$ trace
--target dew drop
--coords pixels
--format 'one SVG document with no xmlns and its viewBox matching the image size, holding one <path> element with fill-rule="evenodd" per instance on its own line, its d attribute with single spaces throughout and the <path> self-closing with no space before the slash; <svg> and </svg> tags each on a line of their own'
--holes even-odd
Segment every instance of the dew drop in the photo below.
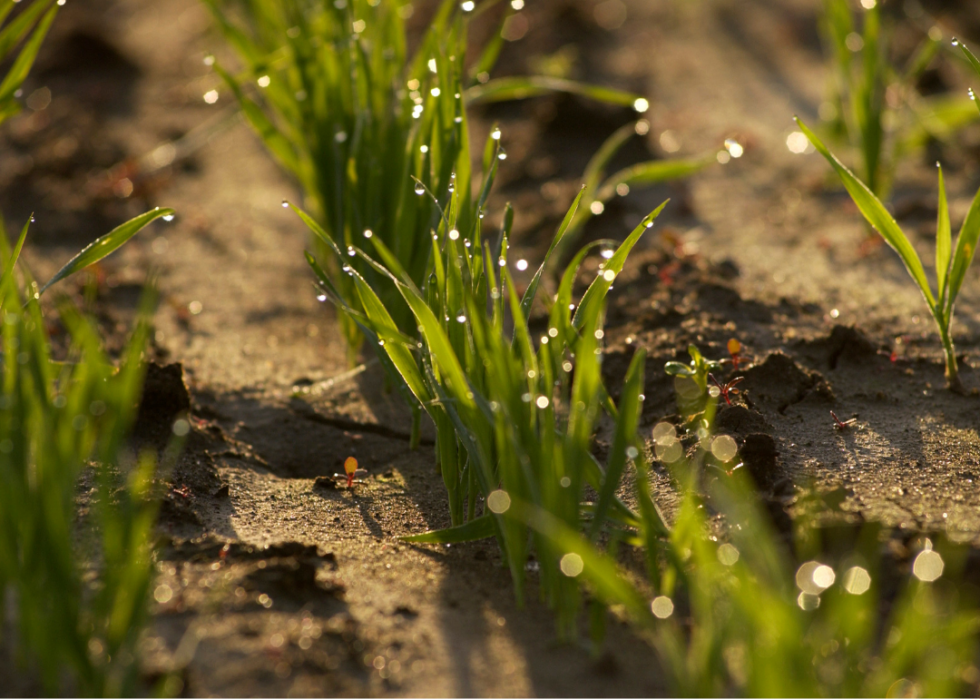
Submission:
<svg viewBox="0 0 980 699">
<path fill-rule="evenodd" d="M 739 142 L 730 138 L 725 140 L 724 146 L 732 158 L 740 158 L 744 153 L 744 147 Z"/>
<path fill-rule="evenodd" d="M 284 208 L 288 208 L 289 204 L 287 200 L 283 199 L 282 202 L 282 207 Z"/>
<path fill-rule="evenodd" d="M 504 161 L 502 160 L 506 160 L 507 156 L 506 152 L 502 149 L 501 149 L 497 156 L 499 160 Z"/>
<path fill-rule="evenodd" d="M 501 131 L 499 128 L 495 128 L 491 133 L 490 135 L 493 140 L 499 140 L 501 137 Z"/>
<path fill-rule="evenodd" d="M 328 297 L 324 294 L 319 294 L 316 298 L 321 303 L 326 301 Z"/>
<path fill-rule="evenodd" d="M 423 195 L 425 191 L 425 189 L 423 185 L 419 183 L 415 185 L 414 191 L 416 195 Z"/>
<path fill-rule="evenodd" d="M 167 214 L 162 217 L 163 220 L 169 222 L 174 220 L 175 216 L 172 214 Z"/>
<path fill-rule="evenodd" d="M 461 116 L 457 116 L 454 118 L 454 122 L 457 124 L 458 124 L 462 123 L 463 120 Z"/>
<path fill-rule="evenodd" d="M 459 239 L 460 235 L 459 231 L 455 229 L 453 229 L 449 231 L 448 236 L 451 240 L 455 240 L 454 241 Z"/>
<path fill-rule="evenodd" d="M 372 238 L 374 232 L 370 229 L 366 229 L 363 234 L 364 238 L 368 239 Z"/>
<path fill-rule="evenodd" d="M 352 257 L 356 255 L 356 252 L 353 246 L 349 246 L 347 250 L 348 255 Z"/>
</svg>

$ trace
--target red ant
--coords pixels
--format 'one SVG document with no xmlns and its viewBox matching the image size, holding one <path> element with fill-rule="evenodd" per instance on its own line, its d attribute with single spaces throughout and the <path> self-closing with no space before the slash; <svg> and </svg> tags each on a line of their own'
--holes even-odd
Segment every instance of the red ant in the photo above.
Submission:
<svg viewBox="0 0 980 699">
<path fill-rule="evenodd" d="M 845 421 L 841 421 L 833 410 L 830 410 L 830 413 L 833 418 L 835 422 L 834 428 L 839 431 L 843 431 L 846 430 L 857 421 L 857 418 L 851 418 Z"/>
<path fill-rule="evenodd" d="M 715 385 L 720 390 L 720 394 L 724 399 L 728 406 L 732 405 L 730 395 L 736 395 L 740 392 L 734 387 L 739 383 L 744 380 L 745 377 L 737 377 L 723 385 L 709 372 L 708 376 Z"/>
</svg>

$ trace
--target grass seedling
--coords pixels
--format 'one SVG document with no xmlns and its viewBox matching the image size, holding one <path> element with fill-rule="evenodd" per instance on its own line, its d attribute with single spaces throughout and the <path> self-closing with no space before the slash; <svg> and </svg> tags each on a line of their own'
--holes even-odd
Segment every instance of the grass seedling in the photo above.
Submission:
<svg viewBox="0 0 980 699">
<path fill-rule="evenodd" d="M 921 147 L 931 138 L 944 141 L 956 131 L 977 118 L 967 100 L 943 96 L 921 97 L 915 90 L 915 83 L 932 62 L 941 47 L 942 31 L 933 26 L 904 67 L 893 66 L 888 59 L 889 49 L 888 33 L 883 21 L 882 2 L 863 3 L 858 23 L 848 0 L 825 0 L 821 28 L 831 59 L 833 117 L 830 130 L 848 141 L 860 155 L 860 177 L 877 197 L 885 199 L 889 193 L 893 171 L 897 162 L 903 155 Z M 897 98 L 905 108 L 901 110 L 894 104 Z"/>
<path fill-rule="evenodd" d="M 530 542 L 540 561 L 543 594 L 557 611 L 562 636 L 575 636 L 578 589 L 547 541 L 534 536 L 529 543 L 527 527 L 504 516 L 514 498 L 536 505 L 578 531 L 587 528 L 597 538 L 610 523 L 637 523 L 640 519 L 614 495 L 632 444 L 630 424 L 635 424 L 639 401 L 622 399 L 618 410 L 608 398 L 600 378 L 603 299 L 634 245 L 651 226 L 662 207 L 646 218 L 606 261 L 578 304 L 571 303 L 573 285 L 585 254 L 609 241 L 596 241 L 579 252 L 564 272 L 549 311 L 548 329 L 534 343 L 527 323 L 548 258 L 543 261 L 523 295 L 517 292 L 508 268 L 507 254 L 512 212 L 506 211 L 500 239 L 493 245 L 483 240 L 479 218 L 464 226 L 459 214 L 464 192 L 426 193 L 444 214 L 430 237 L 431 255 L 421 288 L 382 241 L 372 237 L 373 255 L 354 247 L 354 253 L 399 292 L 418 325 L 418 340 L 400 331 L 377 291 L 352 265 L 343 267 L 355 287 L 360 311 L 350 306 L 312 255 L 307 257 L 325 293 L 358 323 L 414 401 L 429 414 L 436 426 L 436 460 L 447 491 L 452 528 L 410 538 L 415 542 L 454 542 L 496 536 L 512 574 L 518 598 L 522 599 Z M 592 455 L 591 442 L 598 417 L 604 407 L 618 417 L 618 433 L 605 473 Z M 341 262 L 349 257 L 309 215 L 298 212 L 310 228 Z M 552 255 L 575 216 L 581 193 L 567 214 L 548 252 Z M 584 509 L 582 499 L 587 485 L 600 494 L 596 504 Z M 488 142 L 488 166 L 495 162 L 499 144 L 492 135 Z M 647 514 L 653 526 L 663 526 L 658 514 Z"/>
<path fill-rule="evenodd" d="M 904 233 L 875 194 L 830 152 L 813 132 L 797 118 L 797 123 L 810 141 L 834 168 L 855 203 L 868 222 L 897 253 L 920 290 L 937 325 L 945 356 L 945 373 L 948 387 L 956 392 L 962 390 L 951 332 L 951 326 L 956 299 L 973 259 L 980 234 L 980 190 L 976 195 L 960 230 L 954 251 L 952 246 L 950 219 L 942 171 L 939 166 L 939 193 L 936 252 L 937 291 L 933 293 L 918 255 Z"/>
</svg>

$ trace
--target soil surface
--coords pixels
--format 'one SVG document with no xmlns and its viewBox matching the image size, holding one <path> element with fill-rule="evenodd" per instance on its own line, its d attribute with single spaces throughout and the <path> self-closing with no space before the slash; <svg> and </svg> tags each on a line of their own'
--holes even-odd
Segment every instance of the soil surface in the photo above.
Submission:
<svg viewBox="0 0 980 699">
<path fill-rule="evenodd" d="M 140 425 L 145 439 L 163 439 L 174 416 L 190 405 L 192 434 L 171 480 L 161 517 L 160 575 L 152 623 L 144 644 L 147 677 L 179 663 L 187 695 L 655 695 L 669 690 L 650 649 L 616 621 L 602 650 L 556 643 L 553 619 L 531 589 L 526 607 L 516 607 L 507 573 L 492 542 L 446 547 L 405 545 L 397 537 L 449 524 L 441 481 L 434 469 L 430 427 L 418 451 L 408 450 L 409 418 L 396 393 L 386 393 L 376 361 L 350 370 L 331 308 L 317 302 L 302 252 L 308 240 L 303 224 L 279 203 L 300 198 L 224 95 L 211 106 L 201 96 L 219 84 L 201 59 L 211 51 L 232 60 L 197 0 L 72 0 L 58 18 L 24 92 L 31 106 L 0 134 L 0 206 L 11 228 L 37 213 L 27 258 L 38 277 L 52 274 L 77 248 L 148 206 L 167 205 L 179 211 L 173 223 L 157 223 L 99 267 L 94 307 L 112 348 L 123 340 L 148 273 L 155 272 L 162 293 L 154 341 L 156 360 Z M 719 359 L 733 336 L 745 347 L 740 397 L 719 415 L 719 428 L 736 436 L 763 498 L 785 524 L 804 490 L 816 486 L 846 521 L 880 521 L 898 542 L 922 531 L 980 547 L 980 375 L 980 284 L 972 271 L 960 297 L 954 328 L 967 395 L 945 390 L 940 342 L 920 296 L 892 251 L 865 243 L 866 227 L 818 154 L 793 155 L 785 146 L 795 113 L 814 124 L 828 82 L 815 22 L 820 2 L 745 0 L 551 0 L 528 3 L 501 58 L 497 74 L 527 72 L 551 55 L 572 61 L 574 77 L 637 91 L 650 97 L 649 132 L 624 148 L 620 161 L 705 153 L 736 137 L 745 155 L 681 183 L 619 197 L 585 227 L 584 238 L 620 238 L 667 196 L 673 200 L 615 283 L 608 314 L 606 379 L 614 394 L 635 347 L 647 349 L 645 426 L 677 414 L 673 382 L 662 372 L 665 361 L 685 359 L 689 342 Z M 508 154 L 490 210 L 514 202 L 518 252 L 539 260 L 573 196 L 586 161 L 610 133 L 636 115 L 563 96 L 478 110 L 475 137 L 499 121 Z M 980 184 L 980 131 L 974 127 L 902 163 L 895 180 L 894 211 L 931 269 L 935 213 L 934 160 L 944 160 L 955 228 Z M 980 17 L 962 3 L 935 3 L 919 21 L 924 30 L 937 20 L 946 34 L 980 42 Z M 967 76 L 948 59 L 928 74 L 934 89 L 966 92 Z M 351 454 L 369 474 L 351 490 L 333 476 Z M 655 470 L 656 492 L 668 513 L 674 493 L 665 470 Z M 914 23 L 896 35 L 897 50 L 916 41 Z M 854 424 L 836 430 L 830 411 Z"/>
</svg>

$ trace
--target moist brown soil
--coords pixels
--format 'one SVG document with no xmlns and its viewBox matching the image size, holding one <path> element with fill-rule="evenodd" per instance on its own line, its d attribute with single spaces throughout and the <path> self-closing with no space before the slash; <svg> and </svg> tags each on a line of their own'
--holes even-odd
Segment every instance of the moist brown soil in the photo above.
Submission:
<svg viewBox="0 0 980 699">
<path fill-rule="evenodd" d="M 405 545 L 397 538 L 448 524 L 441 480 L 434 469 L 429 426 L 419 450 L 408 449 L 409 418 L 397 395 L 386 390 L 376 361 L 350 372 L 332 310 L 318 303 L 301 253 L 307 240 L 303 226 L 279 201 L 300 198 L 223 96 L 214 106 L 200 98 L 218 83 L 201 58 L 225 51 L 207 15 L 195 0 L 72 0 L 59 17 L 24 93 L 50 88 L 50 103 L 16 117 L 2 136 L 0 203 L 11 228 L 36 211 L 28 258 L 38 277 L 51 273 L 80 246 L 151 204 L 175 207 L 176 221 L 155 224 L 99 268 L 94 306 L 111 350 L 121 345 L 149 270 L 157 273 L 162 296 L 155 320 L 154 367 L 140 423 L 140 438 L 161 442 L 174 416 L 190 405 L 192 434 L 169 482 L 161 516 L 160 591 L 144 646 L 147 678 L 180 664 L 187 695 L 654 695 L 669 689 L 650 648 L 614 619 L 602 650 L 556 642 L 553 621 L 531 585 L 528 603 L 520 609 L 492 541 L 449 547 Z M 703 0 L 699 2 L 628 0 L 626 21 L 614 31 L 596 25 L 592 0 L 528 2 L 526 36 L 506 46 L 498 73 L 521 72 L 557 50 L 575 58 L 577 77 L 639 91 L 651 97 L 650 132 L 624 149 L 621 163 L 660 156 L 669 130 L 684 156 L 701 154 L 733 136 L 745 145 L 745 156 L 679 184 L 635 192 L 612 203 L 585 228 L 585 238 L 619 238 L 667 196 L 673 200 L 617 280 L 608 311 L 606 378 L 613 393 L 636 347 L 647 349 L 644 426 L 676 417 L 675 391 L 662 365 L 685 358 L 689 342 L 718 359 L 733 336 L 744 346 L 742 394 L 719 414 L 718 428 L 734 435 L 778 528 L 787 529 L 802 493 L 816 489 L 843 523 L 879 522 L 894 551 L 922 533 L 980 546 L 980 375 L 980 285 L 972 272 L 959 301 L 955 329 L 966 394 L 945 390 L 941 348 L 923 303 L 894 253 L 862 243 L 867 232 L 845 194 L 830 185 L 826 164 L 816 155 L 793 155 L 784 146 L 794 112 L 813 123 L 827 82 L 816 32 L 816 0 Z M 632 114 L 560 96 L 488 108 L 476 115 L 477 138 L 498 120 L 507 152 L 492 210 L 514 202 L 518 248 L 538 260 L 578 187 L 577 178 L 599 143 Z M 980 183 L 980 132 L 972 128 L 899 167 L 894 208 L 926 261 L 931 259 L 934 181 L 927 159 L 945 161 L 955 226 Z M 980 16 L 966 3 L 926 3 L 948 34 L 980 41 Z M 947 62 L 929 74 L 930 90 L 965 90 L 966 78 Z M 369 474 L 351 490 L 333 476 L 351 454 Z M 655 491 L 667 513 L 675 497 L 666 470 L 654 469 Z M 854 424 L 837 431 L 829 411 Z M 915 32 L 903 30 L 896 44 L 913 44 Z"/>
</svg>

